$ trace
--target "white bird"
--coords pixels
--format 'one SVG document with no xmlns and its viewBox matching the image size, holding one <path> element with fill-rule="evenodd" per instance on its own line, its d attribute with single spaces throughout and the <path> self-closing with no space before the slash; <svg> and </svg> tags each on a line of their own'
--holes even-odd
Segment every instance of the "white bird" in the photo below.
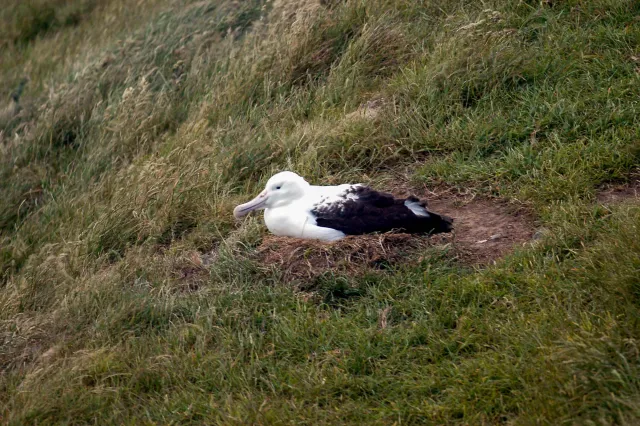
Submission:
<svg viewBox="0 0 640 426">
<path fill-rule="evenodd" d="M 276 174 L 269 179 L 264 190 L 253 200 L 237 206 L 234 210 L 234 216 L 239 219 L 254 210 L 264 209 L 264 220 L 269 231 L 275 235 L 327 241 L 339 240 L 347 235 L 358 235 L 376 232 L 400 231 L 409 233 L 430 234 L 452 231 L 452 219 L 426 210 L 426 203 L 413 196 L 403 199 L 396 199 L 390 194 L 379 192 L 360 184 L 345 184 L 334 186 L 312 186 L 301 176 L 289 171 L 285 171 Z"/>
</svg>

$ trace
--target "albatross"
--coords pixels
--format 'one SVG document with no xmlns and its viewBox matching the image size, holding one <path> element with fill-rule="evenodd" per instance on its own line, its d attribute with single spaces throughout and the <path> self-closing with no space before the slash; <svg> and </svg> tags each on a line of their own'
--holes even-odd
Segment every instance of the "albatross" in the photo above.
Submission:
<svg viewBox="0 0 640 426">
<path fill-rule="evenodd" d="M 378 232 L 396 231 L 417 234 L 430 234 L 450 232 L 452 228 L 452 219 L 427 210 L 426 202 L 412 196 L 405 199 L 398 199 L 390 194 L 376 191 L 362 184 L 345 184 L 333 186 L 312 186 L 302 177 L 292 171 L 283 171 L 272 176 L 268 181 L 264 190 L 253 200 L 235 207 L 233 214 L 238 220 L 254 210 L 264 210 L 265 223 L 270 232 L 276 235 L 327 241 L 333 241 L 341 239 L 348 235 L 359 235 Z"/>
</svg>

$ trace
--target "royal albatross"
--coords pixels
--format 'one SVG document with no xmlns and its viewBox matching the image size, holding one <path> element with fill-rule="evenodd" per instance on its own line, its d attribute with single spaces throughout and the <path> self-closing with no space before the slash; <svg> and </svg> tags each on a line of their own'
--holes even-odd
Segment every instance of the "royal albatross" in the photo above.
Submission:
<svg viewBox="0 0 640 426">
<path fill-rule="evenodd" d="M 358 235 L 370 233 L 395 231 L 422 234 L 432 234 L 452 231 L 452 219 L 426 210 L 426 203 L 413 196 L 403 199 L 396 199 L 390 194 L 379 192 L 360 184 L 345 184 L 334 186 L 313 186 L 296 173 L 285 171 L 276 174 L 269 179 L 264 190 L 253 200 L 237 206 L 234 210 L 234 216 L 239 219 L 254 210 L 264 209 L 264 220 L 269 231 L 276 235 L 328 241 L 338 240 L 348 235 Z"/>
</svg>

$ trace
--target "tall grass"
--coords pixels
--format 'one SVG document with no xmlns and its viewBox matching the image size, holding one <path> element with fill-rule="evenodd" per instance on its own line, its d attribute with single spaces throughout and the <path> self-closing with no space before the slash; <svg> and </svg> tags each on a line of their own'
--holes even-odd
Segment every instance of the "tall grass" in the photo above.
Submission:
<svg viewBox="0 0 640 426">
<path fill-rule="evenodd" d="M 638 242 L 638 200 L 612 205 L 599 204 L 594 197 L 602 183 L 628 181 L 636 171 L 640 150 L 638 99 L 640 93 L 638 3 L 629 0 L 452 2 L 443 0 L 249 1 L 9 1 L 0 14 L 0 94 L 6 98 L 27 77 L 26 91 L 0 131 L 0 419 L 9 424 L 63 423 L 378 424 L 634 424 L 640 420 Z M 398 265 L 353 276 L 327 273 L 306 286 L 323 297 L 303 295 L 279 271 L 257 262 L 253 253 L 265 232 L 258 218 L 235 224 L 230 213 L 234 205 L 257 191 L 273 171 L 292 168 L 315 182 L 388 181 L 400 170 L 411 170 L 411 179 L 521 205 L 535 213 L 545 236 L 486 268 L 474 268 L 449 257 L 443 248 L 426 252 L 418 266 Z M 352 114 L 372 102 L 377 105 L 374 115 Z"/>
</svg>

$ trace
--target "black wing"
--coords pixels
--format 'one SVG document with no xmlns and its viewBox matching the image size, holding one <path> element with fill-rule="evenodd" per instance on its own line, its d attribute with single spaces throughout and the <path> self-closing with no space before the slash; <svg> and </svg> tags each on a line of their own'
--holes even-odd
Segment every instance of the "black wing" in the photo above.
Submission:
<svg viewBox="0 0 640 426">
<path fill-rule="evenodd" d="M 318 226 L 340 230 L 348 235 L 358 235 L 376 232 L 388 232 L 393 230 L 411 233 L 431 233 L 450 232 L 452 225 L 452 219 L 426 210 L 426 203 L 420 201 L 415 197 L 410 197 L 406 199 L 396 199 L 390 194 L 376 191 L 368 187 L 358 186 L 346 191 L 342 200 L 331 203 L 316 205 L 312 211 Z M 416 215 L 405 203 L 406 200 L 424 210 L 420 215 Z"/>
</svg>

